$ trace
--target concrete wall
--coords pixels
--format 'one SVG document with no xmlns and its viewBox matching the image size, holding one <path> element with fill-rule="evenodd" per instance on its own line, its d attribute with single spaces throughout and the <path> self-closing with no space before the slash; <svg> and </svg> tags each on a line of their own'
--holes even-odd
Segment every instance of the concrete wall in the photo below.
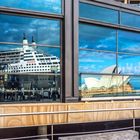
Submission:
<svg viewBox="0 0 140 140">
<path fill-rule="evenodd" d="M 86 135 L 76 136 L 64 137 L 60 137 L 59 140 L 139 140 L 138 136 L 138 132 L 130 130 L 126 130 L 128 131 L 122 131 L 112 132 L 104 133 L 94 134 Z"/>
</svg>

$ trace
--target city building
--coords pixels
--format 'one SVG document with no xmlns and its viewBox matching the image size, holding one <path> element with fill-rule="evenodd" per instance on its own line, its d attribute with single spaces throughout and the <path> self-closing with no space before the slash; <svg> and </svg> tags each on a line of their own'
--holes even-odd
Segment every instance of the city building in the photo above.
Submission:
<svg viewBox="0 0 140 140">
<path fill-rule="evenodd" d="M 139 1 L 126 0 L 122 1 L 106 0 L 25 0 L 7 0 L 9 1 L 0 0 L 0 101 L 3 112 L 5 103 L 7 108 L 18 106 L 19 110 L 23 110 L 28 113 L 33 110 L 41 111 L 47 109 L 55 112 L 55 109 L 59 111 L 63 109 L 69 111 L 72 107 L 66 106 L 62 103 L 73 102 L 98 101 L 104 101 L 101 103 L 106 103 L 108 101 L 123 100 L 125 103 L 130 100 L 138 100 L 139 105 L 140 93 L 140 14 Z M 48 123 L 32 121 L 29 126 L 33 124 L 37 126 L 48 124 Z M 53 109 L 46 108 L 49 104 L 46 103 L 58 103 L 57 105 L 51 104 Z M 32 108 L 32 106 L 39 107 L 36 109 L 25 109 L 27 106 Z M 15 126 L 21 126 L 21 124 L 15 122 Z M 68 118 L 64 116 L 64 120 L 71 121 Z M 9 123 L 8 127 L 14 125 Z M 60 108 L 56 106 L 60 104 Z M 26 106 L 24 109 L 21 107 Z M 27 125 L 23 123 L 25 127 Z"/>
</svg>

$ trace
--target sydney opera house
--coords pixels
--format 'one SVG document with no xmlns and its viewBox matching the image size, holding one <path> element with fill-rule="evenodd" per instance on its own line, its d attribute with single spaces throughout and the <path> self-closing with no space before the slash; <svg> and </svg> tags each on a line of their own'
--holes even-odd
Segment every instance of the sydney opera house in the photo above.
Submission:
<svg viewBox="0 0 140 140">
<path fill-rule="evenodd" d="M 103 70 L 104 73 L 112 73 L 112 75 L 92 76 L 91 75 L 87 76 L 82 79 L 84 82 L 81 86 L 81 95 L 83 98 L 86 97 L 94 97 L 96 95 L 103 95 L 110 94 L 110 96 L 113 96 L 113 93 L 117 94 L 118 93 L 122 93 L 120 94 L 127 93 L 131 93 L 133 92 L 133 88 L 129 81 L 130 81 L 130 76 L 125 76 L 113 75 L 114 71 L 116 71 L 116 66 L 110 66 Z M 120 69 L 119 74 L 121 71 Z"/>
</svg>

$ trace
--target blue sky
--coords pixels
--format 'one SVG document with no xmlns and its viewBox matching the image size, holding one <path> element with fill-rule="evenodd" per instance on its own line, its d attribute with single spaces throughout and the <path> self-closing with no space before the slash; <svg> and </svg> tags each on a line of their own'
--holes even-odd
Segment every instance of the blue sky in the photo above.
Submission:
<svg viewBox="0 0 140 140">
<path fill-rule="evenodd" d="M 40 11 L 45 12 L 52 13 L 56 13 L 60 14 L 61 12 L 61 0 L 0 0 L 0 6 L 10 7 L 17 8 L 25 9 L 30 10 Z"/>
<path fill-rule="evenodd" d="M 121 12 L 121 24 L 123 25 L 130 26 L 135 27 L 133 26 L 140 28 L 140 23 L 139 25 L 140 21 L 140 16 L 135 14 L 123 12 Z M 129 17 L 129 18 L 128 19 L 128 17 Z"/>
<path fill-rule="evenodd" d="M 22 43 L 23 37 L 23 33 L 25 33 L 27 38 L 31 44 L 32 36 L 33 36 L 37 44 L 48 45 L 56 46 L 60 46 L 60 21 L 58 20 L 54 20 L 34 18 L 22 17 L 15 16 L 3 15 L 1 13 L 0 18 L 1 19 L 0 24 L 1 28 L 0 29 L 0 33 L 1 39 L 0 37 L 0 42 L 9 42 Z M 0 50 L 4 49 L 2 48 L 4 47 L 0 47 Z"/>
<path fill-rule="evenodd" d="M 80 10 L 79 14 L 80 12 L 80 17 L 82 17 L 96 20 L 103 21 L 116 24 L 118 23 L 118 11 L 110 9 L 97 6 L 92 5 L 90 4 L 86 4 L 81 2 L 80 5 Z M 103 11 L 105 12 L 102 12 Z"/>
<path fill-rule="evenodd" d="M 1 14 L 0 17 L 1 21 L 0 19 L 0 42 L 9 42 L 18 43 L 22 43 L 23 38 L 23 34 L 25 33 L 29 43 L 32 43 L 32 36 L 34 36 L 34 40 L 35 40 L 37 44 L 46 45 L 56 46 L 60 46 L 60 21 L 58 20 L 53 20 L 37 18 L 33 18 L 16 16 L 5 15 Z M 23 46 L 15 45 L 6 45 L 0 44 L 0 51 L 12 50 L 21 48 Z M 50 53 L 48 54 L 52 54 L 60 57 L 60 53 L 59 49 L 48 49 L 45 47 L 40 47 L 41 49 L 48 50 L 46 51 Z"/>
<path fill-rule="evenodd" d="M 83 24 L 80 24 L 79 31 L 80 31 L 79 36 L 79 48 L 94 49 L 94 50 L 88 50 L 86 51 L 80 50 L 79 55 L 79 71 L 82 72 L 102 72 L 105 68 L 110 66 L 112 65 L 116 65 L 116 53 L 115 55 L 117 42 L 116 41 L 116 30 L 108 28 Z M 132 53 L 130 54 L 119 54 L 118 59 L 118 63 L 120 70 L 121 68 L 121 73 L 126 74 L 140 74 L 140 34 L 136 33 L 119 30 L 118 33 L 118 51 L 122 53 Z M 106 51 L 111 51 L 111 53 L 103 52 L 101 52 L 102 50 Z M 101 50 L 101 51 L 96 51 L 95 50 Z M 133 55 L 136 54 L 138 55 Z"/>
</svg>

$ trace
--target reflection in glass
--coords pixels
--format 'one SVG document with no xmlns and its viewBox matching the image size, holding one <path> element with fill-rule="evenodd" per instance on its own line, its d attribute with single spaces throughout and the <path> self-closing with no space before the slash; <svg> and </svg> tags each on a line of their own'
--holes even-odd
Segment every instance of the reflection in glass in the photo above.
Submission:
<svg viewBox="0 0 140 140">
<path fill-rule="evenodd" d="M 102 21 L 111 23 L 116 24 L 118 23 L 118 11 L 106 8 L 93 5 L 84 3 L 80 3 L 80 17 L 84 18 L 88 18 L 90 19 Z"/>
<path fill-rule="evenodd" d="M 42 100 L 43 101 L 58 101 L 60 98 L 60 85 L 61 81 L 60 76 L 60 48 L 48 48 L 44 46 L 38 47 L 36 42 L 35 42 L 34 38 L 32 38 L 32 42 L 29 44 L 28 40 L 24 34 L 23 40 L 21 44 L 23 44 L 22 46 L 18 45 L 1 45 L 0 48 L 0 101 L 4 102 L 7 101 L 24 101 L 29 100 L 38 101 Z"/>
<path fill-rule="evenodd" d="M 82 74 L 80 78 L 81 79 L 80 83 L 81 81 L 80 91 L 82 99 L 83 98 L 101 97 L 110 97 L 127 96 L 135 96 L 140 95 L 140 90 L 139 86 L 140 82 L 140 77 L 128 76 L 110 75 L 88 75 Z"/>
<path fill-rule="evenodd" d="M 123 54 L 119 54 L 118 57 L 118 64 L 120 71 L 121 69 L 121 74 L 140 74 L 140 56 L 136 55 L 131 55 Z"/>
<path fill-rule="evenodd" d="M 34 36 L 34 38 L 38 44 L 42 44 L 51 45 L 60 46 L 60 20 L 53 20 L 38 18 L 33 18 L 18 16 L 5 15 L 1 14 L 0 17 L 0 33 L 1 39 L 0 37 L 0 42 L 12 42 L 21 43 L 23 38 L 23 34 L 25 33 L 28 39 L 30 43 L 32 39 L 32 36 Z"/>
<path fill-rule="evenodd" d="M 120 20 L 122 25 L 131 26 L 132 27 L 136 27 L 140 28 L 140 16 L 135 14 L 128 13 L 124 12 L 121 12 L 120 16 L 121 14 L 121 20 Z M 128 19 L 128 17 L 129 17 L 129 18 Z"/>
<path fill-rule="evenodd" d="M 47 102 L 54 101 L 60 101 L 60 75 L 56 75 L 52 74 L 53 75 L 41 74 L 30 74 L 24 73 L 22 74 L 0 74 L 0 102 L 5 102 L 24 101 L 43 101 Z"/>
<path fill-rule="evenodd" d="M 135 53 L 140 53 L 140 34 L 138 33 L 137 33 L 126 31 L 119 30 L 118 33 L 118 51 L 120 52 Z"/>
<path fill-rule="evenodd" d="M 79 41 L 79 46 L 80 48 L 91 49 L 103 50 L 112 51 L 116 51 L 116 30 L 104 27 L 88 25 L 84 24 L 80 24 Z"/>
<path fill-rule="evenodd" d="M 61 0 L 0 0 L 0 6 L 10 7 L 14 8 L 18 8 L 28 10 L 32 10 L 45 12 L 52 13 L 56 13 L 60 14 L 61 12 Z"/>
<path fill-rule="evenodd" d="M 86 51 L 80 50 L 79 55 L 79 72 L 92 72 L 99 73 L 97 72 L 102 73 L 112 73 L 112 70 L 114 74 L 116 71 L 116 54 L 112 53 L 97 52 L 91 51 Z"/>
</svg>

